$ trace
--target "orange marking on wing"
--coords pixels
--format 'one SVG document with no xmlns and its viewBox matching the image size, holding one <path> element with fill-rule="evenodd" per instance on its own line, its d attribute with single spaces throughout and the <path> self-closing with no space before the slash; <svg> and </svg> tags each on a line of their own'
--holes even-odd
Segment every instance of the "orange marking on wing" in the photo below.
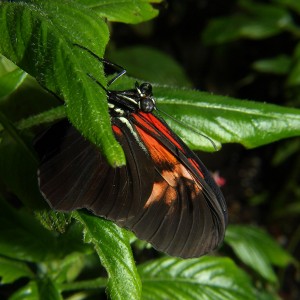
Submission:
<svg viewBox="0 0 300 300">
<path fill-rule="evenodd" d="M 195 200 L 199 194 L 202 188 L 197 182 L 193 176 L 188 171 L 184 165 L 178 163 L 174 166 L 174 170 L 170 171 L 162 171 L 161 175 L 164 179 L 163 181 L 155 182 L 153 186 L 152 192 L 150 196 L 144 206 L 145 209 L 150 206 L 154 203 L 163 199 L 165 203 L 170 206 L 179 196 L 177 191 L 180 184 L 189 184 L 190 199 Z M 185 179 L 185 183 L 181 182 Z"/>
<path fill-rule="evenodd" d="M 153 203 L 158 201 L 164 198 L 166 204 L 170 206 L 175 200 L 176 200 L 177 196 L 176 190 L 172 187 L 170 187 L 166 181 L 162 181 L 160 182 L 155 182 L 153 186 L 152 192 L 150 196 L 144 206 L 144 208 L 146 208 L 152 205 Z"/>
</svg>

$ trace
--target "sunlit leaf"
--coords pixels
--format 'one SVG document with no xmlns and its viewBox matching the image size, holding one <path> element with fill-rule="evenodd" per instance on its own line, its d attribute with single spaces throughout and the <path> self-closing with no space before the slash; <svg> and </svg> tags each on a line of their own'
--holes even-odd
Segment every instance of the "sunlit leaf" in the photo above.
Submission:
<svg viewBox="0 0 300 300">
<path fill-rule="evenodd" d="M 75 0 L 80 3 L 93 9 L 101 16 L 106 18 L 110 21 L 114 21 L 119 22 L 135 24 L 149 20 L 157 16 L 159 11 L 151 4 L 159 3 L 163 0 L 125 0 L 121 1 L 115 0 L 108 0 L 104 1 L 96 0 Z"/>
<path fill-rule="evenodd" d="M 207 299 L 222 300 L 226 300 L 255 299 L 254 292 L 251 286 L 250 280 L 244 272 L 240 269 L 228 258 L 212 257 L 206 256 L 198 259 L 188 259 L 184 260 L 177 258 L 171 258 L 167 257 L 142 264 L 138 269 L 143 285 L 143 290 L 142 299 L 146 300 L 150 299 L 197 300 Z"/>
</svg>

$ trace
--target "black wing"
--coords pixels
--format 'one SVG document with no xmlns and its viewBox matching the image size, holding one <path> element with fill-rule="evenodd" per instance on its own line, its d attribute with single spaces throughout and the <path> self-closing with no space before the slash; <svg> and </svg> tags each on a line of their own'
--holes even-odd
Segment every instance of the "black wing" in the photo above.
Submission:
<svg viewBox="0 0 300 300">
<path fill-rule="evenodd" d="M 68 211 L 80 208 L 90 209 L 96 215 L 105 217 L 135 232 L 138 237 L 151 243 L 157 249 L 171 255 L 183 257 L 198 257 L 214 249 L 223 240 L 227 219 L 226 208 L 220 191 L 201 162 L 183 143 L 179 138 L 172 133 L 173 143 L 163 130 L 170 131 L 165 123 L 151 115 L 151 120 L 132 119 L 122 123 L 118 118 L 113 118 L 113 128 L 117 139 L 123 148 L 127 162 L 126 167 L 116 168 L 110 167 L 97 149 L 87 141 L 72 127 L 66 121 L 54 126 L 39 139 L 36 145 L 37 150 L 42 156 L 42 162 L 39 171 L 39 181 L 41 191 L 53 209 Z M 139 117 L 145 114 L 132 114 Z M 159 125 L 158 127 L 153 126 L 153 122 Z"/>
<path fill-rule="evenodd" d="M 61 121 L 53 126 L 37 139 L 35 147 L 41 158 L 41 163 L 38 172 L 39 186 L 42 194 L 49 204 L 53 209 L 66 212 L 81 208 L 86 208 L 91 210 L 97 215 L 102 216 L 115 221 L 122 226 L 142 209 L 144 202 L 151 194 L 154 170 L 151 165 L 148 155 L 141 149 L 132 149 L 131 140 L 126 134 L 117 137 L 126 154 L 127 164 L 125 167 L 117 168 L 113 168 L 109 165 L 96 147 L 82 137 L 76 129 L 67 121 Z M 138 163 L 145 162 L 145 164 Z"/>
</svg>

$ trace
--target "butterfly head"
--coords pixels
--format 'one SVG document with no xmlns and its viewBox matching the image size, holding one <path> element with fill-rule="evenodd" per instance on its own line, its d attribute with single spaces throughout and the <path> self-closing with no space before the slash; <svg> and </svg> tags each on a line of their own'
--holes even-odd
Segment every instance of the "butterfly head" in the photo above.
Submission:
<svg viewBox="0 0 300 300">
<path fill-rule="evenodd" d="M 138 94 L 139 98 L 138 104 L 140 109 L 144 112 L 148 113 L 152 112 L 155 108 L 155 99 L 153 98 L 152 89 L 152 85 L 149 83 L 142 83 L 140 86 L 136 81 L 135 87 Z"/>
</svg>

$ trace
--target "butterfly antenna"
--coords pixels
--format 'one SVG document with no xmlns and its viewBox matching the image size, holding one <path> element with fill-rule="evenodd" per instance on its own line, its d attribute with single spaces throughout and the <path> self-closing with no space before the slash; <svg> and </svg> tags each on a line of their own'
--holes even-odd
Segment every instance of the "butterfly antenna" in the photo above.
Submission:
<svg viewBox="0 0 300 300">
<path fill-rule="evenodd" d="M 160 114 L 162 114 L 169 118 L 178 124 L 183 126 L 187 128 L 205 138 L 211 143 L 215 151 L 219 150 L 218 149 L 216 145 L 213 140 L 204 134 L 195 129 L 188 125 L 184 123 L 183 123 L 177 119 L 165 112 L 161 110 L 156 107 L 155 110 Z"/>
<path fill-rule="evenodd" d="M 108 81 L 107 86 L 109 86 L 126 73 L 126 69 L 125 69 L 122 67 L 103 58 L 101 58 L 89 49 L 83 46 L 76 43 L 72 44 L 86 51 L 100 62 L 112 67 L 118 71 L 117 75 L 110 80 Z M 103 87 L 103 85 L 98 82 L 91 74 L 88 74 L 90 77 Z"/>
</svg>

